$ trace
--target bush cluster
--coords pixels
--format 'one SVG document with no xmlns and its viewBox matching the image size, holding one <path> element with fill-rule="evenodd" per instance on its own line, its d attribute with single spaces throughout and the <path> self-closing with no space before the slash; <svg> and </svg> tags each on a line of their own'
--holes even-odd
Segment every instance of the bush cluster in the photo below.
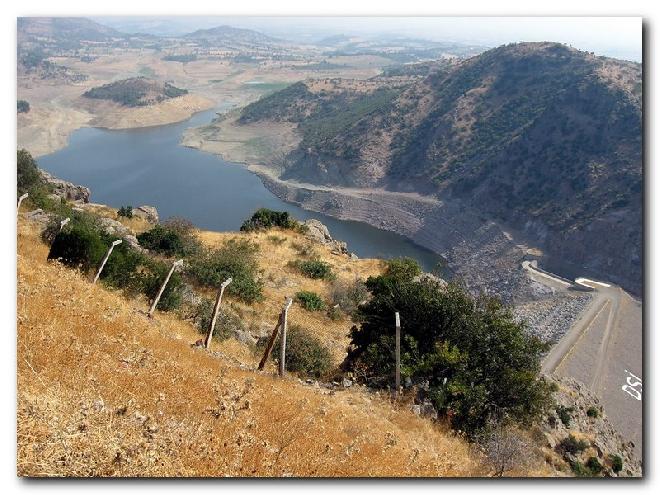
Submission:
<svg viewBox="0 0 660 495">
<path fill-rule="evenodd" d="M 584 450 L 589 447 L 589 443 L 583 440 L 576 439 L 574 435 L 570 434 L 567 437 L 561 440 L 558 446 L 560 451 L 570 454 L 574 455 Z"/>
<path fill-rule="evenodd" d="M 557 405 L 555 409 L 558 416 L 565 427 L 569 427 L 571 423 L 571 414 L 575 411 L 574 407 L 568 407 L 561 405 Z"/>
<path fill-rule="evenodd" d="M 259 247 L 247 240 L 230 240 L 218 249 L 202 249 L 195 255 L 190 258 L 187 270 L 187 274 L 197 283 L 207 287 L 216 288 L 228 278 L 232 277 L 233 281 L 227 288 L 227 293 L 231 294 L 248 303 L 256 302 L 262 298 L 263 284 L 258 269 L 257 255 Z"/>
<path fill-rule="evenodd" d="M 315 279 L 332 280 L 335 278 L 331 268 L 331 265 L 325 262 L 318 260 L 297 260 L 292 263 L 302 274 L 309 278 Z"/>
<path fill-rule="evenodd" d="M 590 406 L 587 410 L 586 412 L 587 416 L 594 419 L 599 417 L 600 413 L 599 409 L 594 406 Z"/>
<path fill-rule="evenodd" d="M 220 308 L 217 318 L 213 338 L 219 341 L 223 341 L 236 334 L 244 330 L 244 326 L 239 317 L 226 308 Z M 200 302 L 194 306 L 189 317 L 193 322 L 200 333 L 206 335 L 209 328 L 214 306 L 214 301 L 207 298 L 202 298 Z"/>
<path fill-rule="evenodd" d="M 27 202 L 35 207 L 64 217 L 73 215 L 72 209 L 63 198 L 53 198 L 51 194 L 54 188 L 44 180 L 39 170 L 36 162 L 28 151 L 22 149 L 17 151 L 17 195 L 21 195 L 25 193 L 29 194 Z"/>
<path fill-rule="evenodd" d="M 421 270 L 413 260 L 393 260 L 383 275 L 369 278 L 366 283 L 372 298 L 357 310 L 355 319 L 361 323 L 350 330 L 351 343 L 344 366 L 355 371 L 374 384 L 384 386 L 391 383 L 394 375 L 395 310 L 401 315 L 401 372 L 404 377 L 430 382 L 429 394 L 440 412 L 448 413 L 453 427 L 473 436 L 490 419 L 497 421 L 507 418 L 523 423 L 529 423 L 546 412 L 551 403 L 551 386 L 543 379 L 538 377 L 541 357 L 548 346 L 527 333 L 523 325 L 515 321 L 511 310 L 495 298 L 483 296 L 475 298 L 456 282 L 444 286 L 432 280 L 415 278 Z"/>
<path fill-rule="evenodd" d="M 265 208 L 260 208 L 254 213 L 250 219 L 244 221 L 240 229 L 241 231 L 248 232 L 268 229 L 274 227 L 278 227 L 286 229 L 296 229 L 299 224 L 295 219 L 291 218 L 287 211 L 276 211 Z"/>
<path fill-rule="evenodd" d="M 577 460 L 574 460 L 570 462 L 571 469 L 576 476 L 581 477 L 594 477 L 600 475 L 603 469 L 603 466 L 600 462 L 597 457 L 592 456 L 588 459 L 586 463 L 584 464 Z"/>
<path fill-rule="evenodd" d="M 332 358 L 330 353 L 326 346 L 317 338 L 310 334 L 307 330 L 300 326 L 296 325 L 292 325 L 287 329 L 286 352 L 286 369 L 289 371 L 299 373 L 306 376 L 311 376 L 319 378 L 329 372 L 332 366 Z M 275 343 L 272 354 L 272 359 L 279 360 L 281 344 L 281 333 Z"/>
<path fill-rule="evenodd" d="M 150 230 L 142 233 L 137 236 L 138 241 L 140 245 L 149 250 L 167 256 L 189 256 L 197 253 L 200 249 L 200 244 L 196 236 L 193 224 L 187 220 L 179 218 L 172 218 L 161 224 L 157 225 Z"/>
<path fill-rule="evenodd" d="M 612 471 L 615 473 L 619 473 L 623 468 L 623 460 L 620 455 L 615 454 L 611 454 L 609 457 L 612 467 Z"/>
<path fill-rule="evenodd" d="M 325 309 L 326 305 L 322 298 L 318 294 L 314 292 L 308 291 L 298 291 L 295 296 L 296 300 L 302 305 L 302 307 L 309 311 L 321 311 Z"/>
<path fill-rule="evenodd" d="M 90 275 L 97 270 L 110 245 L 116 239 L 101 230 L 92 216 L 84 214 L 76 214 L 68 225 L 53 237 L 48 259 L 56 259 L 68 266 L 78 268 Z M 149 257 L 132 249 L 126 242 L 115 247 L 105 266 L 100 278 L 102 282 L 111 287 L 121 289 L 130 295 L 143 294 L 151 300 L 155 297 L 170 268 L 166 263 Z M 167 311 L 178 307 L 181 299 L 180 290 L 183 282 L 180 275 L 174 272 L 158 304 L 158 309 Z"/>
</svg>

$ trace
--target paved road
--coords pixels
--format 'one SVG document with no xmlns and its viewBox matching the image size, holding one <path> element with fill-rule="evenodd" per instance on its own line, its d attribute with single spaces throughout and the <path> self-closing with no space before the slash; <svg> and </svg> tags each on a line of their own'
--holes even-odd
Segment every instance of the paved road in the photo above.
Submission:
<svg viewBox="0 0 660 495">
<path fill-rule="evenodd" d="M 592 301 L 568 332 L 553 348 L 542 363 L 542 371 L 547 374 L 572 377 L 587 385 L 600 400 L 607 416 L 625 439 L 634 442 L 637 456 L 642 457 L 642 416 L 643 412 L 642 397 L 642 304 L 615 285 L 584 279 L 577 279 L 594 289 Z M 528 264 L 525 268 L 536 279 L 554 287 L 564 284 L 564 290 L 568 290 L 564 282 L 536 270 Z"/>
</svg>

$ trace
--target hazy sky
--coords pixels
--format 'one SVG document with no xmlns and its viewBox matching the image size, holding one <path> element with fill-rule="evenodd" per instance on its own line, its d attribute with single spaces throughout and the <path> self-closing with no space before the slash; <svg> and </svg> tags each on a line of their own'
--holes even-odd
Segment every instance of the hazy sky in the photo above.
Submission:
<svg viewBox="0 0 660 495">
<path fill-rule="evenodd" d="M 584 50 L 594 51 L 598 54 L 638 61 L 642 59 L 642 19 L 637 17 L 412 17 L 209 17 L 135 17 L 95 18 L 99 21 L 117 28 L 131 28 L 150 31 L 156 34 L 176 34 L 223 24 L 254 29 L 276 36 L 300 39 L 316 39 L 332 34 L 360 34 L 371 35 L 381 33 L 398 34 L 441 41 L 457 41 L 491 46 L 520 41 L 554 41 L 567 43 Z"/>
</svg>

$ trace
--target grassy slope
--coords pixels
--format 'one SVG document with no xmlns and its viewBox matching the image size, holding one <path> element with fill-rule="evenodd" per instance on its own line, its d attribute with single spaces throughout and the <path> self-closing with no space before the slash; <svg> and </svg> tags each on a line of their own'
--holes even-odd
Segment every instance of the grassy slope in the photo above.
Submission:
<svg viewBox="0 0 660 495">
<path fill-rule="evenodd" d="M 232 340 L 213 345 L 219 354 L 189 348 L 199 335 L 193 327 L 165 313 L 152 320 L 145 318 L 146 301 L 130 301 L 100 286 L 92 286 L 76 272 L 45 261 L 48 249 L 39 240 L 37 227 L 21 220 L 18 229 L 18 445 L 17 474 L 28 476 L 391 476 L 468 476 L 486 474 L 467 444 L 444 429 L 390 404 L 385 398 L 356 389 L 333 393 L 303 385 L 294 379 L 276 379 L 271 368 L 263 373 L 254 372 L 254 357 L 244 346 Z"/>
</svg>

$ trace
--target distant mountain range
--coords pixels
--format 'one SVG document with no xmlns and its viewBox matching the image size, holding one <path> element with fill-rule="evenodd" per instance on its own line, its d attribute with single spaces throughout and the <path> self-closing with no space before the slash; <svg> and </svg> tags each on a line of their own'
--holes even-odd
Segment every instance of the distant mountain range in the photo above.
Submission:
<svg viewBox="0 0 660 495">
<path fill-rule="evenodd" d="M 127 37 L 124 33 L 85 18 L 77 17 L 20 17 L 17 21 L 18 44 L 29 42 L 39 42 L 46 45 L 54 43 L 71 45 L 83 41 L 105 41 Z"/>
</svg>

